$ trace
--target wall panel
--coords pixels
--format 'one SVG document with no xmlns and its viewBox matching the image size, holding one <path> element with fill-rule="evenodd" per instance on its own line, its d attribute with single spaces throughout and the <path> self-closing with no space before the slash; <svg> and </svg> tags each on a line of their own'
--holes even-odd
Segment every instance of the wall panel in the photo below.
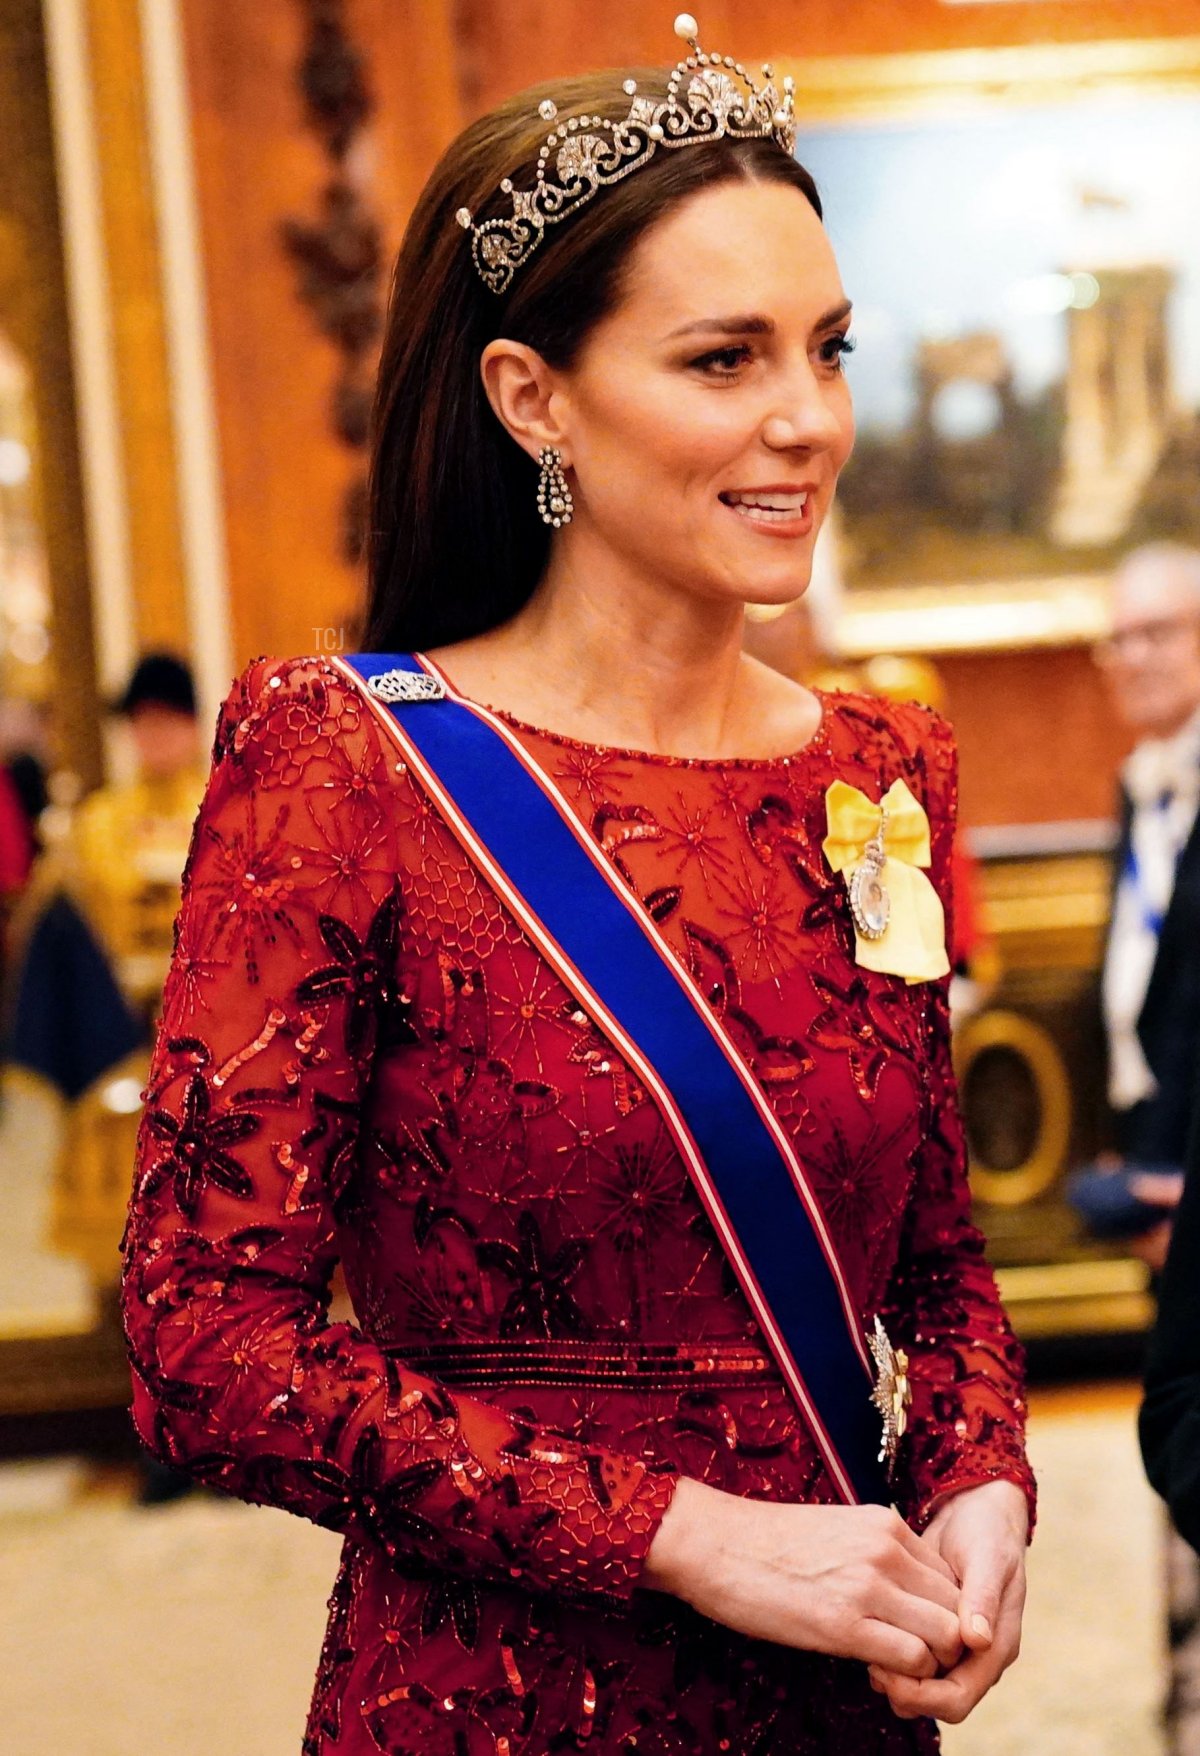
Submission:
<svg viewBox="0 0 1200 1756">
<path fill-rule="evenodd" d="M 206 0 L 186 0 L 183 9 L 228 532 L 234 651 L 239 665 L 255 654 L 308 650 L 341 626 L 360 604 L 359 576 L 338 554 L 342 496 L 360 464 L 329 428 L 329 398 L 337 376 L 337 356 L 297 297 L 295 270 L 280 241 L 283 219 L 314 216 L 330 170 L 318 140 L 306 127 L 296 71 L 304 46 L 305 9 L 294 0 L 275 0 L 235 10 Z M 397 246 L 409 204 L 458 119 L 451 38 L 442 6 L 394 4 L 392 0 L 355 0 L 346 13 L 351 34 L 369 56 L 369 80 L 381 103 L 365 165 L 390 258 Z"/>
<path fill-rule="evenodd" d="M 1033 43 L 1182 35 L 1200 31 L 1200 0 L 1026 0 L 1022 3 L 947 5 L 938 0 L 768 0 L 710 0 L 695 8 L 705 44 L 750 63 L 756 58 L 898 53 Z M 644 0 L 620 0 L 603 7 L 575 0 L 460 0 L 461 29 L 469 52 L 471 106 L 482 108 L 535 81 L 596 66 L 663 62 L 671 58 L 674 5 L 646 5 Z"/>
<path fill-rule="evenodd" d="M 145 119 L 144 72 L 136 0 L 111 1 L 88 7 L 87 24 L 102 200 L 113 329 L 114 366 L 117 374 L 123 470 L 128 509 L 130 578 L 138 649 L 164 648 L 188 655 L 187 617 L 164 316 L 160 287 L 161 267 Z"/>
<path fill-rule="evenodd" d="M 339 497 L 349 469 L 347 455 L 328 429 L 324 413 L 336 365 L 295 295 L 295 273 L 281 246 L 279 228 L 284 216 L 312 211 L 325 174 L 319 144 L 305 129 L 294 75 L 303 42 L 300 6 L 278 3 L 233 9 L 197 0 L 183 8 L 226 516 L 234 653 L 239 664 L 260 653 L 310 649 L 313 626 L 329 622 L 334 605 L 354 589 L 350 573 L 337 559 L 336 538 Z"/>
<path fill-rule="evenodd" d="M 945 710 L 954 724 L 960 751 L 960 809 L 963 821 L 971 826 L 1108 818 L 1113 814 L 1113 776 L 1129 742 L 1111 711 L 1105 686 L 1086 650 L 1079 648 L 1043 648 L 1024 651 L 940 655 L 937 664 L 946 686 Z"/>
<path fill-rule="evenodd" d="M 102 758 L 94 639 L 74 377 L 71 364 L 70 325 L 61 226 L 61 212 L 40 0 L 7 0 L 0 12 L 0 117 L 21 149 L 0 155 L 0 325 L 29 368 L 37 434 L 36 488 L 48 560 L 52 606 L 53 668 L 57 681 L 54 707 L 63 761 L 89 786 L 100 778 Z"/>
</svg>

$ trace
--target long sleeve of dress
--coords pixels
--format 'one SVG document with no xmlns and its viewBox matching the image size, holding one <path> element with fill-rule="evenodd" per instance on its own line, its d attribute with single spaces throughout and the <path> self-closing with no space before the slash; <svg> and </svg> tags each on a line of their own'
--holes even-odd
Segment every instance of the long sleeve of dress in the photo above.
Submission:
<svg viewBox="0 0 1200 1756">
<path fill-rule="evenodd" d="M 376 1047 L 404 1038 L 407 998 L 395 969 L 406 881 L 384 849 L 393 753 L 348 683 L 322 661 L 257 662 L 245 670 L 220 712 L 207 791 L 194 825 L 138 1141 L 138 1164 L 124 1242 L 123 1313 L 133 1370 L 135 1425 L 154 1454 L 239 1497 L 284 1508 L 382 1549 L 400 1569 L 438 1570 L 621 1605 L 630 1596 L 675 1478 L 632 1457 L 576 1443 L 413 1371 L 352 1324 L 328 1321 L 341 1201 L 354 1175 Z"/>
<path fill-rule="evenodd" d="M 1029 1501 L 1031 1527 L 1036 1508 L 1035 1481 L 1025 1456 L 1024 1350 L 1014 1336 L 984 1254 L 984 1240 L 971 1218 L 965 1137 L 951 1055 L 948 977 L 928 985 L 926 1079 L 923 1096 L 922 1141 L 884 1321 L 893 1343 L 910 1354 L 913 1397 L 907 1437 L 900 1455 L 909 1480 L 900 1484 L 903 1506 L 919 1530 L 946 1497 L 990 1479 L 1007 1478 L 1022 1487 Z M 957 760 L 950 730 L 937 716 L 916 708 L 907 710 L 917 721 L 913 745 L 932 828 L 932 879 L 945 908 L 948 944 L 953 934 L 952 854 L 957 808 Z"/>
</svg>

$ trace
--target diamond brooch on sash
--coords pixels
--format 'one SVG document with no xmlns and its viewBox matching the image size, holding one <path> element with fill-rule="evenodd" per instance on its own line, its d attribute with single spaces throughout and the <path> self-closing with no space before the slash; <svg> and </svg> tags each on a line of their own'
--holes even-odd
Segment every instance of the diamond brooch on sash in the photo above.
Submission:
<svg viewBox="0 0 1200 1756">
<path fill-rule="evenodd" d="M 444 699 L 447 692 L 440 679 L 424 671 L 416 672 L 396 668 L 385 671 L 369 679 L 367 683 L 368 690 L 379 699 L 390 704 L 429 701 Z"/>
<path fill-rule="evenodd" d="M 891 898 L 882 880 L 882 874 L 887 858 L 884 845 L 887 813 L 883 811 L 877 832 L 865 846 L 861 861 L 857 864 L 848 881 L 848 892 L 852 916 L 858 933 L 864 940 L 875 941 L 881 939 L 887 930 L 891 911 Z"/>
<path fill-rule="evenodd" d="M 873 1333 L 868 1338 L 878 1375 L 871 1399 L 882 1417 L 883 1431 L 879 1462 L 887 1461 L 890 1473 L 895 1464 L 900 1442 L 907 1428 L 908 1409 L 913 1398 L 908 1376 L 909 1360 L 905 1350 L 895 1350 L 877 1314 Z"/>
</svg>

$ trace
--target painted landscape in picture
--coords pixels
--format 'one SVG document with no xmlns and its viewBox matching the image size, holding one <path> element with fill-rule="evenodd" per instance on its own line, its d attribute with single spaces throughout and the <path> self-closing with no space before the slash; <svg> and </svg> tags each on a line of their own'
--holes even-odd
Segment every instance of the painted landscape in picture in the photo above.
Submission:
<svg viewBox="0 0 1200 1756">
<path fill-rule="evenodd" d="M 902 120 L 856 120 L 801 130 L 796 153 L 815 175 L 848 295 L 854 300 L 857 350 L 848 363 L 860 437 L 839 491 L 841 571 L 846 588 L 1006 582 L 1102 573 L 1132 544 L 1163 538 L 1200 543 L 1200 179 L 1200 93 L 1120 90 L 1061 101 Z"/>
</svg>

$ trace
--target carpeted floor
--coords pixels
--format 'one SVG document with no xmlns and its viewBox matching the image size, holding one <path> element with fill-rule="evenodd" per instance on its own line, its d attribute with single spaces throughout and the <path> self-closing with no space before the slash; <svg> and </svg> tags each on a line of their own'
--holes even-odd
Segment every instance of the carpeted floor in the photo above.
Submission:
<svg viewBox="0 0 1200 1756">
<path fill-rule="evenodd" d="M 962 1727 L 944 1729 L 947 1756 L 1162 1756 L 1164 1747 L 1158 1720 L 1164 1668 L 1163 1531 L 1160 1505 L 1144 1482 L 1135 1434 L 1136 1394 L 1123 1386 L 1117 1390 L 1035 1395 L 1030 1422 L 1030 1452 L 1040 1483 L 1039 1527 L 1029 1557 L 1029 1596 L 1021 1655 L 1016 1665 Z"/>
<path fill-rule="evenodd" d="M 0 1752 L 15 1756 L 296 1756 L 338 1547 L 337 1539 L 286 1515 L 198 1497 L 149 1512 L 132 1507 L 123 1491 L 89 1484 L 77 1466 L 52 1464 L 0 1469 Z M 1031 1595 L 1024 1652 L 1017 1667 L 965 1726 L 945 1733 L 950 1756 L 1162 1756 L 1155 1720 L 1160 1692 L 1160 1531 L 1156 1505 L 1142 1480 L 1133 1431 L 1132 1390 L 1041 1397 L 1031 1423 L 1031 1447 L 1042 1482 L 1042 1529 L 1031 1556 Z"/>
</svg>

